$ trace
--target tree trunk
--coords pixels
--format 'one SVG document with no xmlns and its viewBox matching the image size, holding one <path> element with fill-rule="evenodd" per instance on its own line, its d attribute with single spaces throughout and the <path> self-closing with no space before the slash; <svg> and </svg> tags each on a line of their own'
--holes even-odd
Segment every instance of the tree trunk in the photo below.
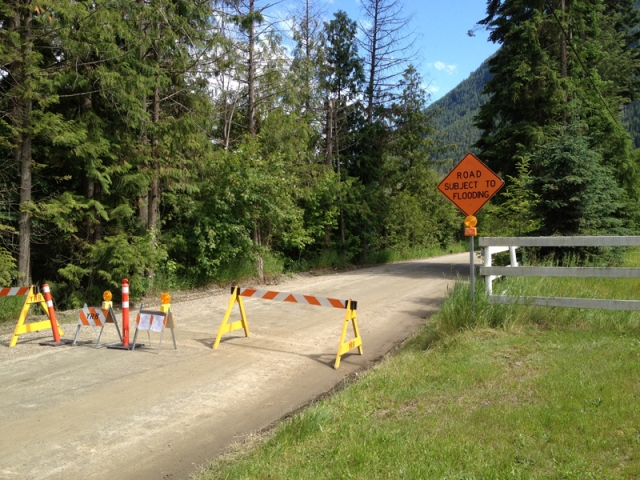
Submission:
<svg viewBox="0 0 640 480">
<path fill-rule="evenodd" d="M 249 132 L 252 136 L 256 136 L 255 112 L 256 108 L 255 101 L 255 78 L 256 74 L 255 61 L 255 21 L 253 20 L 255 0 L 250 0 L 249 9 L 249 14 L 252 18 L 250 24 L 248 35 L 249 36 L 248 69 L 248 126 Z"/>
<path fill-rule="evenodd" d="M 159 180 L 160 172 L 159 149 L 159 142 L 157 130 L 160 114 L 160 101 L 159 88 L 156 84 L 154 90 L 152 116 L 152 121 L 156 129 L 152 139 L 152 155 L 154 159 L 153 166 L 151 186 L 149 193 L 148 218 L 148 229 L 151 234 L 151 245 L 154 250 L 157 242 L 157 237 L 159 209 Z M 148 276 L 151 278 L 155 275 L 152 267 L 148 272 Z"/>
<path fill-rule="evenodd" d="M 94 232 L 94 242 L 98 242 L 98 241 L 102 240 L 102 224 L 99 218 L 98 222 L 95 227 Z M 102 202 L 102 193 L 101 186 L 99 183 L 95 185 L 94 197 L 97 202 Z"/>
<path fill-rule="evenodd" d="M 309 65 L 311 57 L 310 44 L 311 39 L 310 8 L 309 0 L 306 0 L 305 5 L 304 31 L 305 51 L 305 63 L 304 67 L 305 83 L 305 114 L 308 115 L 311 110 L 310 96 L 311 86 L 309 71 Z"/>
<path fill-rule="evenodd" d="M 372 125 L 373 121 L 373 111 L 375 87 L 375 79 L 377 60 L 378 21 L 379 15 L 379 2 L 375 0 L 372 30 L 373 34 L 372 36 L 371 53 L 369 77 L 367 91 L 368 102 L 367 109 L 367 122 Z"/>
<path fill-rule="evenodd" d="M 32 199 L 32 177 L 31 166 L 32 160 L 31 149 L 30 116 L 32 105 L 31 100 L 26 100 L 24 107 L 24 116 L 22 126 L 24 132 L 21 139 L 20 154 L 21 181 L 20 186 L 20 203 L 19 238 L 18 281 L 20 285 L 29 285 L 31 281 L 30 256 L 31 224 L 31 218 L 30 214 L 27 210 Z"/>
<path fill-rule="evenodd" d="M 160 172 L 159 149 L 159 139 L 156 131 L 152 139 L 152 155 L 154 159 L 153 163 L 152 180 L 149 194 L 148 217 L 148 228 L 154 237 L 157 228 L 159 208 L 159 178 Z M 152 121 L 156 128 L 159 121 L 160 113 L 160 107 L 159 88 L 157 85 L 154 89 L 152 116 Z M 152 241 L 155 246 L 155 237 Z"/>
<path fill-rule="evenodd" d="M 258 256 L 256 260 L 256 274 L 260 282 L 264 284 L 264 262 L 260 252 L 258 252 Z M 254 244 L 259 247 L 262 245 L 261 239 L 261 235 L 259 223 L 257 217 L 254 221 L 254 227 L 253 236 Z"/>
<path fill-rule="evenodd" d="M 138 198 L 138 206 L 139 210 L 138 212 L 141 225 L 144 229 L 148 229 L 149 219 L 149 193 L 147 192 Z M 147 130 L 143 120 L 140 142 L 145 146 L 148 144 Z M 138 34 L 142 37 L 144 34 L 145 27 L 142 18 L 138 24 Z M 141 61 L 144 59 L 145 53 L 143 45 L 140 44 L 138 52 L 138 60 Z M 147 97 L 145 93 L 141 99 L 143 110 L 147 112 Z M 144 4 L 145 0 L 137 0 L 137 3 Z"/>
<path fill-rule="evenodd" d="M 148 192 L 147 194 L 138 198 L 138 213 L 140 222 L 143 228 L 146 229 L 148 228 L 149 212 L 148 208 L 149 202 L 149 197 Z"/>
<path fill-rule="evenodd" d="M 341 193 L 339 199 L 340 208 L 339 215 L 339 226 L 341 243 L 342 255 L 343 261 L 346 261 L 345 237 L 344 224 L 344 218 L 342 206 L 343 198 Z M 341 172 L 341 160 L 339 142 L 339 134 L 338 127 L 336 127 L 335 139 L 336 147 L 336 168 L 338 175 L 339 182 L 342 183 Z M 340 101 L 338 105 L 341 105 Z"/>
<path fill-rule="evenodd" d="M 32 198 L 32 129 L 31 123 L 32 101 L 30 93 L 32 89 L 31 80 L 31 74 L 27 73 L 26 62 L 31 61 L 33 47 L 31 35 L 32 10 L 27 4 L 22 21 L 22 35 L 21 69 L 19 78 L 24 90 L 20 103 L 20 118 L 19 123 L 21 131 L 19 144 L 16 148 L 20 151 L 14 156 L 19 159 L 21 176 L 20 187 L 19 252 L 18 263 L 18 279 L 19 285 L 29 285 L 31 281 L 30 254 L 31 228 L 31 217 L 28 211 Z"/>
<path fill-rule="evenodd" d="M 326 165 L 332 168 L 333 159 L 333 135 L 334 113 L 334 101 L 329 99 L 326 103 L 327 116 L 326 121 L 326 142 L 325 149 L 326 147 L 325 161 Z M 324 252 L 328 252 L 330 248 L 331 234 L 331 227 L 328 225 L 325 226 L 325 234 L 323 248 Z"/>
<path fill-rule="evenodd" d="M 90 200 L 94 199 L 95 191 L 95 181 L 85 176 L 84 194 L 86 199 Z M 86 241 L 93 244 L 94 234 L 94 225 L 92 224 L 92 220 L 88 214 L 85 220 L 86 236 Z"/>
<path fill-rule="evenodd" d="M 91 200 L 95 198 L 96 184 L 95 180 L 89 178 L 85 171 L 84 186 L 84 195 L 86 199 Z M 95 229 L 89 213 L 85 221 L 86 235 L 86 241 L 93 244 L 95 240 L 94 235 Z M 82 116 L 86 118 L 88 112 L 92 110 L 92 103 L 91 94 L 89 93 L 84 95 L 81 100 L 81 106 Z"/>
<path fill-rule="evenodd" d="M 567 45 L 567 39 L 565 33 L 565 13 L 566 9 L 565 0 L 561 0 L 561 20 L 563 28 L 561 31 L 560 45 L 561 49 L 560 53 L 561 69 L 561 76 L 564 80 L 568 75 L 567 68 L 567 53 L 566 49 Z M 565 106 L 563 110 L 563 124 L 567 126 L 567 120 L 568 114 L 567 110 L 568 98 L 568 94 L 565 87 L 564 98 L 564 102 Z"/>
<path fill-rule="evenodd" d="M 333 125 L 334 121 L 333 118 L 334 104 L 333 100 L 329 100 L 326 105 L 327 105 L 326 133 L 326 149 L 325 160 L 327 165 L 332 165 L 333 149 Z"/>
</svg>

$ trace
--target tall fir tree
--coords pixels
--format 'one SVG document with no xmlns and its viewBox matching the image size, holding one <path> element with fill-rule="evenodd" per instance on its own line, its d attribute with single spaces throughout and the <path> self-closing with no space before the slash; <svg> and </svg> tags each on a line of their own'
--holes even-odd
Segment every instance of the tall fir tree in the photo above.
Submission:
<svg viewBox="0 0 640 480">
<path fill-rule="evenodd" d="M 583 138 L 595 155 L 601 157 L 605 174 L 613 176 L 619 186 L 625 187 L 632 202 L 637 201 L 638 193 L 637 165 L 629 135 L 621 126 L 620 112 L 623 104 L 629 101 L 635 90 L 634 80 L 640 71 L 635 47 L 629 43 L 633 36 L 628 24 L 635 17 L 628 15 L 628 1 L 605 1 L 581 2 L 569 0 L 540 1 L 536 0 L 489 0 L 486 18 L 479 22 L 489 28 L 491 40 L 501 45 L 500 50 L 488 61 L 493 78 L 487 82 L 484 92 L 491 97 L 481 108 L 474 124 L 483 132 L 476 145 L 481 151 L 482 158 L 495 170 L 507 176 L 517 176 L 517 160 L 534 154 L 550 142 L 555 141 L 557 129 L 572 123 L 584 125 Z M 531 162 L 531 175 L 543 179 L 551 165 L 545 162 Z"/>
</svg>

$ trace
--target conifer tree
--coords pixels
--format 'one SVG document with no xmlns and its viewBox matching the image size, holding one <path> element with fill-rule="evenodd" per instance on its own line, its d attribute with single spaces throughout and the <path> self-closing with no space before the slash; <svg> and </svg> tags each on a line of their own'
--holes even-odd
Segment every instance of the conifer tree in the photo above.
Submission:
<svg viewBox="0 0 640 480">
<path fill-rule="evenodd" d="M 625 192 L 615 181 L 610 167 L 604 165 L 602 156 L 596 151 L 589 147 L 589 142 L 578 125 L 570 125 L 566 127 L 559 127 L 552 140 L 543 146 L 532 156 L 532 165 L 537 174 L 532 177 L 532 188 L 538 199 L 534 208 L 541 221 L 539 232 L 543 235 L 622 235 L 628 233 L 625 209 Z"/>
<path fill-rule="evenodd" d="M 558 128 L 577 122 L 586 128 L 584 138 L 595 155 L 599 155 L 608 175 L 613 175 L 618 184 L 625 187 L 633 200 L 637 198 L 637 166 L 629 136 L 621 126 L 620 109 L 635 89 L 634 82 L 640 72 L 636 49 L 629 42 L 633 36 L 626 22 L 635 21 L 628 14 L 628 2 L 598 0 L 593 2 L 524 0 L 489 0 L 486 18 L 479 22 L 489 28 L 491 40 L 501 44 L 501 49 L 488 61 L 493 78 L 486 84 L 484 92 L 491 97 L 481 108 L 474 124 L 483 131 L 476 146 L 481 149 L 482 158 L 496 171 L 512 177 L 517 176 L 517 161 L 536 152 L 555 138 Z M 549 163 L 532 163 L 531 175 L 542 178 Z"/>
</svg>

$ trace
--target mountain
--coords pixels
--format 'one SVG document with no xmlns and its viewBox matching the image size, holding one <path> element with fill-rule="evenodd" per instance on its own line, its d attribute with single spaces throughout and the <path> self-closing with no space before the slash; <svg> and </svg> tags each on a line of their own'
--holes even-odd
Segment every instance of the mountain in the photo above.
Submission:
<svg viewBox="0 0 640 480">
<path fill-rule="evenodd" d="M 454 163 L 461 159 L 467 152 L 475 150 L 470 147 L 480 138 L 480 130 L 473 126 L 473 120 L 481 105 L 487 101 L 489 96 L 482 94 L 483 86 L 491 77 L 486 60 L 478 69 L 471 73 L 469 77 L 441 98 L 428 107 L 429 112 L 436 110 L 441 112 L 435 116 L 435 126 L 438 132 L 437 139 L 444 145 L 458 145 L 453 149 L 436 154 L 431 158 L 436 161 L 452 160 Z"/>
<path fill-rule="evenodd" d="M 437 130 L 437 140 L 444 145 L 456 145 L 455 148 L 432 155 L 432 160 L 443 163 L 443 170 L 447 171 L 468 152 L 479 153 L 471 147 L 480 137 L 480 130 L 473 126 L 473 120 L 481 105 L 487 101 L 488 96 L 481 93 L 486 82 L 492 78 L 486 60 L 478 69 L 471 73 L 469 77 L 440 99 L 429 106 L 428 113 L 436 110 L 441 112 L 435 116 L 435 126 Z M 636 148 L 640 148 L 640 101 L 635 101 L 623 107 L 623 124 L 630 133 Z"/>
</svg>

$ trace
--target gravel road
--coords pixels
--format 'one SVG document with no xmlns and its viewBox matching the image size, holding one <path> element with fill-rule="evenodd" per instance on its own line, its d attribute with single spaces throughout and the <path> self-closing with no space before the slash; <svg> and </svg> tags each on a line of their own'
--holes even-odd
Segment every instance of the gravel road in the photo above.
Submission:
<svg viewBox="0 0 640 480">
<path fill-rule="evenodd" d="M 333 369 L 344 314 L 342 310 L 253 299 L 244 299 L 251 335 L 249 339 L 240 331 L 225 335 L 217 351 L 211 348 L 229 298 L 227 292 L 202 293 L 171 305 L 176 323 L 177 351 L 173 348 L 170 332 L 165 332 L 159 355 L 156 350 L 159 334 L 141 335 L 143 341 L 152 347 L 130 352 L 94 347 L 92 329 L 83 327 L 78 347 L 44 347 L 37 344 L 51 332 L 23 335 L 15 348 L 8 348 L 10 334 L 5 327 L 0 337 L 0 479 L 185 479 L 226 449 L 328 391 L 355 372 L 367 368 L 418 329 L 419 325 L 442 303 L 447 287 L 459 275 L 468 276 L 468 254 L 455 254 L 432 259 L 397 263 L 335 274 L 294 278 L 267 289 L 358 300 L 358 318 L 365 355 L 346 354 L 338 371 Z M 106 325 L 103 340 L 111 343 L 118 339 L 113 325 Z M 76 325 L 65 325 L 65 338 L 73 338 Z"/>
</svg>

